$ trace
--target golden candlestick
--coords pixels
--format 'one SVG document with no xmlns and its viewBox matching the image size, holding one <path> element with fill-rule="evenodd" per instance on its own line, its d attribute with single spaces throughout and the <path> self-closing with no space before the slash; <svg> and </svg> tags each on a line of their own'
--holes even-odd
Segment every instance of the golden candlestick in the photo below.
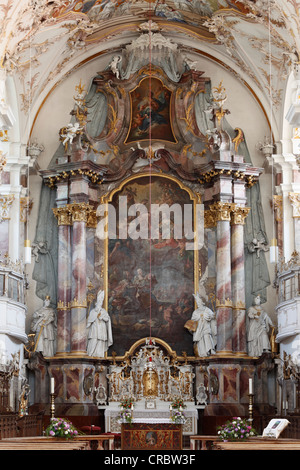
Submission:
<svg viewBox="0 0 300 470">
<path fill-rule="evenodd" d="M 50 415 L 51 419 L 55 417 L 55 405 L 54 400 L 55 398 L 54 393 L 51 393 L 50 396 Z"/>
<path fill-rule="evenodd" d="M 250 393 L 249 396 L 249 420 L 252 426 L 253 418 L 253 400 L 254 394 Z"/>
</svg>

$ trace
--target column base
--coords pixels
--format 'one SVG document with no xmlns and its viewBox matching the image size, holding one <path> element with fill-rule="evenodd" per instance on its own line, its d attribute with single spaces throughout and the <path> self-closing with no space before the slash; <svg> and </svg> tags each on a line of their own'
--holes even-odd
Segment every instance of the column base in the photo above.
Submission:
<svg viewBox="0 0 300 470">
<path fill-rule="evenodd" d="M 83 352 L 79 351 L 80 352 L 59 352 L 55 354 L 55 356 L 46 358 L 47 360 L 63 358 L 71 358 L 69 359 L 76 358 L 85 358 L 89 357 L 86 352 L 82 351 Z"/>
<path fill-rule="evenodd" d="M 70 351 L 69 356 L 72 357 L 88 357 L 87 352 L 83 350 L 84 351 Z"/>
<path fill-rule="evenodd" d="M 236 357 L 236 355 L 234 351 L 230 350 L 217 350 L 215 355 L 212 357 Z"/>
</svg>

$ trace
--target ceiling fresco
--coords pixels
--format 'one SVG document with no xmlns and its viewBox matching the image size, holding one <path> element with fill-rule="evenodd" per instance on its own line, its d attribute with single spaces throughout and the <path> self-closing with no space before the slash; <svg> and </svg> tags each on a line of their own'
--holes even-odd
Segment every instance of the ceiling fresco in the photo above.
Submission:
<svg viewBox="0 0 300 470">
<path fill-rule="evenodd" d="M 249 9 L 244 6 L 241 2 L 237 1 L 215 0 L 129 0 L 93 0 L 81 1 L 75 0 L 68 5 L 55 9 L 52 16 L 56 18 L 61 18 L 70 13 L 80 14 L 85 15 L 92 20 L 99 21 L 110 18 L 117 15 L 128 14 L 136 12 L 138 8 L 143 11 L 151 13 L 154 17 L 160 17 L 170 21 L 184 22 L 193 24 L 195 25 L 202 21 L 204 17 L 210 17 L 219 10 L 230 9 L 244 14 L 249 13 Z"/>
<path fill-rule="evenodd" d="M 103 52 L 107 54 L 109 64 L 110 41 L 115 41 L 110 55 L 125 47 L 138 37 L 141 23 L 151 20 L 158 26 L 162 35 L 184 44 L 186 53 L 197 63 L 195 54 L 205 54 L 226 68 L 253 90 L 265 107 L 272 106 L 275 114 L 281 115 L 286 81 L 293 66 L 299 61 L 300 39 L 300 19 L 298 2 L 294 0 L 242 0 L 238 1 L 218 0 L 57 0 L 48 1 L 38 0 L 3 0 L 0 6 L 0 59 L 2 74 L 13 77 L 18 97 L 20 117 L 26 119 L 29 107 L 38 107 L 53 87 L 82 63 Z"/>
</svg>

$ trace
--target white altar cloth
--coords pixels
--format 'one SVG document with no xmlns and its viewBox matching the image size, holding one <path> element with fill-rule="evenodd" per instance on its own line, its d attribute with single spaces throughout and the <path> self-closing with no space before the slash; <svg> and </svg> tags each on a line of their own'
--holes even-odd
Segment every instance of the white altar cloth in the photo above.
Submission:
<svg viewBox="0 0 300 470">
<path fill-rule="evenodd" d="M 155 423 L 153 422 L 162 423 L 170 423 L 170 416 L 169 405 L 164 402 L 159 402 L 158 400 L 156 409 L 145 409 L 145 403 L 136 403 L 133 412 L 133 418 L 134 422 L 147 423 L 145 422 Z M 119 433 L 121 430 L 120 414 L 121 410 L 118 402 L 111 402 L 105 410 L 105 431 Z M 197 434 L 198 411 L 193 403 L 186 403 L 187 407 L 183 410 L 185 417 L 185 422 L 183 425 L 183 435 L 193 435 Z"/>
<path fill-rule="evenodd" d="M 135 423 L 155 424 L 166 423 L 171 423 L 173 422 L 169 419 L 163 418 L 134 418 L 133 421 Z"/>
</svg>

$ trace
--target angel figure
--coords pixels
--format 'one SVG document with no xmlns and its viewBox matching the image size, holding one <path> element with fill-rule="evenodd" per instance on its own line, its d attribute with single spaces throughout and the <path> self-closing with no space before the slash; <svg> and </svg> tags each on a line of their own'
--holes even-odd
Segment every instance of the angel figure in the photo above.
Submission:
<svg viewBox="0 0 300 470">
<path fill-rule="evenodd" d="M 82 128 L 81 128 L 79 123 L 75 121 L 74 125 L 73 123 L 69 123 L 66 127 L 63 127 L 60 131 L 60 137 L 63 142 L 62 142 L 65 147 L 66 151 L 68 146 L 68 141 L 71 145 L 73 142 L 73 140 Z"/>
<path fill-rule="evenodd" d="M 105 353 L 108 349 L 113 343 L 111 320 L 109 315 L 107 311 L 102 307 L 105 295 L 104 290 L 100 290 L 97 295 L 96 305 L 91 311 L 88 316 L 87 323 L 88 337 L 87 352 L 89 356 L 100 357 L 104 357 Z"/>
<path fill-rule="evenodd" d="M 109 65 L 110 68 L 113 73 L 116 77 L 118 80 L 120 77 L 120 67 L 122 59 L 123 58 L 119 55 L 117 56 L 113 56 L 113 57 Z"/>
<path fill-rule="evenodd" d="M 268 246 L 267 245 L 266 241 L 263 237 L 257 238 L 259 237 L 255 238 L 248 244 L 248 251 L 251 253 L 256 253 L 257 258 L 261 257 L 260 256 L 260 251 L 264 251 L 265 252 L 269 250 Z"/>
</svg>

